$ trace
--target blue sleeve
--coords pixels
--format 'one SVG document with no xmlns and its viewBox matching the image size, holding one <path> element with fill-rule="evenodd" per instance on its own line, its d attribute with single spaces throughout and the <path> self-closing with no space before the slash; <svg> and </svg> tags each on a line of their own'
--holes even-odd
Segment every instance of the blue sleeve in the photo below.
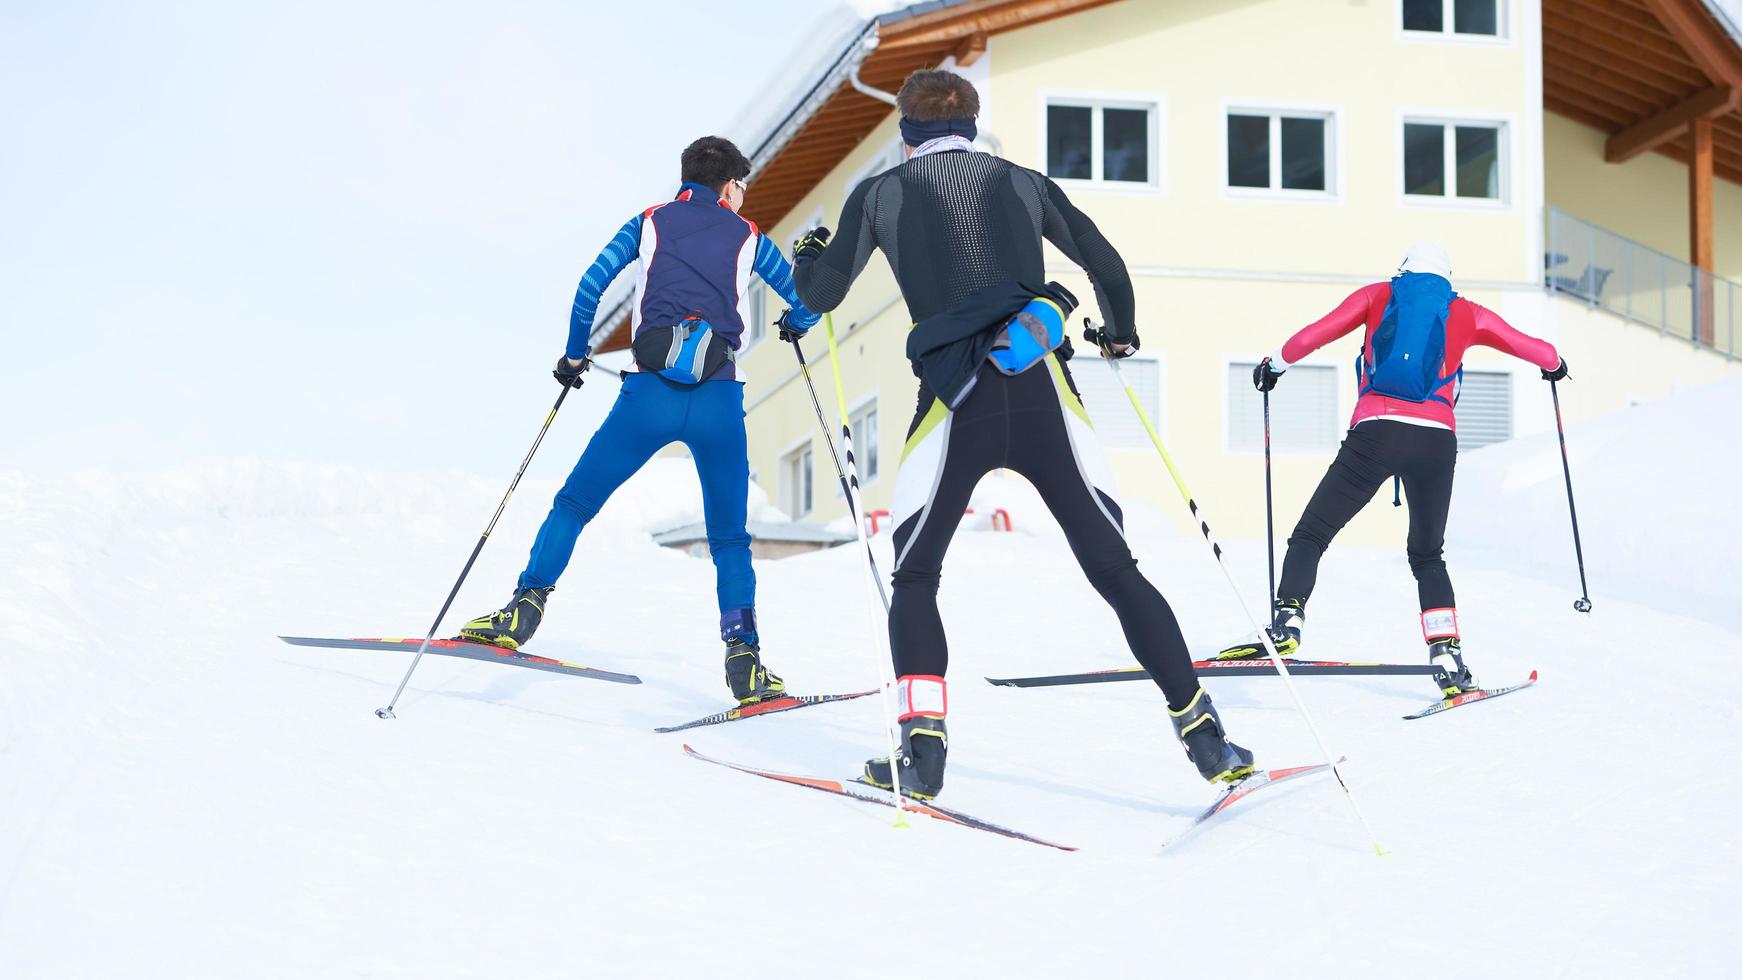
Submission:
<svg viewBox="0 0 1742 980">
<path fill-rule="evenodd" d="M 573 360 L 585 357 L 590 353 L 590 338 L 601 297 L 608 286 L 639 254 L 643 216 L 638 214 L 622 226 L 584 274 L 578 286 L 573 304 L 566 356 Z"/>
<path fill-rule="evenodd" d="M 791 266 L 778 248 L 767 235 L 761 235 L 759 240 L 752 270 L 781 296 L 792 309 L 791 323 L 801 331 L 809 330 L 821 317 L 807 308 L 799 298 L 794 285 Z"/>
</svg>

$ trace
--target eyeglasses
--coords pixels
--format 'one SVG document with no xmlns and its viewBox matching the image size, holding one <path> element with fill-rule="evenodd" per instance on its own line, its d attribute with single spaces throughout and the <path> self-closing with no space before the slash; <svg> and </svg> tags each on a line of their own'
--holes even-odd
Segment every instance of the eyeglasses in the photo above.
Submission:
<svg viewBox="0 0 1742 980">
<path fill-rule="evenodd" d="M 741 194 L 747 194 L 748 190 L 748 185 L 747 180 L 734 178 L 729 181 L 739 188 Z"/>
</svg>

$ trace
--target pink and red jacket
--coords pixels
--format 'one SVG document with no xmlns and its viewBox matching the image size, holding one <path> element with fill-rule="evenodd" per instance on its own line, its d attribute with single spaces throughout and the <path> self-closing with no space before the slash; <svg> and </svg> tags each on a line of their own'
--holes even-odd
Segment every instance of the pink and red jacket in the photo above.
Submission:
<svg viewBox="0 0 1742 980">
<path fill-rule="evenodd" d="M 1464 352 L 1472 346 L 1487 346 L 1551 371 L 1560 364 L 1560 356 L 1551 344 L 1518 331 L 1492 311 L 1464 298 L 1453 299 L 1446 322 L 1445 354 L 1437 397 L 1419 403 L 1368 391 L 1360 395 L 1350 422 L 1350 428 L 1370 419 L 1382 418 L 1455 430 L 1457 425 L 1452 405 L 1456 402 Z M 1270 358 L 1274 367 L 1284 370 L 1331 342 L 1365 326 L 1362 357 L 1371 360 L 1373 335 L 1382 321 L 1391 297 L 1390 282 L 1377 282 L 1355 291 L 1329 314 L 1298 331 Z"/>
</svg>

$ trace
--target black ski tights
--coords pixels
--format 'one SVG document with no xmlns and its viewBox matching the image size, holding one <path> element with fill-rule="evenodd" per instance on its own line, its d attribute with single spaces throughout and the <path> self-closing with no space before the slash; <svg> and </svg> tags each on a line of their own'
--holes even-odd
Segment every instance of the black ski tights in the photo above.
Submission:
<svg viewBox="0 0 1742 980">
<path fill-rule="evenodd" d="M 1352 427 L 1291 535 L 1278 587 L 1278 598 L 1308 600 L 1314 587 L 1320 558 L 1336 534 L 1365 506 L 1384 483 L 1395 475 L 1401 477 L 1409 510 L 1407 550 L 1422 610 L 1455 607 L 1454 593 L 1443 558 L 1444 533 L 1450 504 L 1457 447 L 1456 434 L 1449 430 L 1377 418 Z"/>
<path fill-rule="evenodd" d="M 1075 394 L 1064 397 L 1058 385 L 1069 377 L 1062 369 L 1055 376 L 1045 362 L 1011 378 L 984 366 L 969 396 L 946 420 L 923 385 L 910 439 L 931 423 L 904 459 L 898 479 L 893 588 L 890 636 L 897 674 L 945 675 L 948 659 L 947 641 L 936 601 L 944 556 L 975 486 L 988 471 L 1008 467 L 1030 481 L 1064 531 L 1075 558 L 1094 588 L 1115 610 L 1132 653 L 1162 689 L 1171 707 L 1179 711 L 1196 695 L 1198 684 L 1181 629 L 1168 603 L 1138 569 L 1123 535 L 1121 509 L 1094 481 L 1080 460 L 1100 459 L 1086 424 L 1075 430 L 1074 444 L 1066 413 L 1076 411 Z M 1003 607 L 986 614 L 1018 617 L 1051 604 L 1050 568 L 1012 569 Z M 914 514 L 901 513 L 905 489 L 913 493 Z"/>
</svg>

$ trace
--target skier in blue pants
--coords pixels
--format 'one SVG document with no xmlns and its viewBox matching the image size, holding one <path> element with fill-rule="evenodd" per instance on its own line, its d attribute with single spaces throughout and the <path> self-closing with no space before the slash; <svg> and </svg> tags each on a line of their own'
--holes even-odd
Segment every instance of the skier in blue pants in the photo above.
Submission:
<svg viewBox="0 0 1742 980">
<path fill-rule="evenodd" d="M 739 216 L 751 164 L 731 142 L 714 136 L 692 142 L 682 155 L 682 186 L 674 199 L 638 213 L 620 229 L 582 278 L 574 302 L 567 347 L 553 374 L 560 383 L 579 387 L 590 364 L 590 336 L 602 293 L 621 271 L 637 260 L 641 266 L 632 305 L 634 368 L 626 373 L 620 395 L 565 483 L 537 535 L 528 563 L 507 606 L 466 623 L 461 638 L 517 649 L 531 638 L 543 618 L 548 597 L 570 560 L 579 534 L 616 490 L 664 446 L 679 441 L 692 453 L 702 488 L 707 535 L 716 571 L 721 640 L 726 644 L 726 679 L 741 705 L 784 694 L 785 683 L 762 664 L 755 614 L 755 582 L 746 527 L 749 473 L 742 380 L 734 364 L 749 313 L 748 294 L 753 273 L 769 284 L 793 309 L 781 325 L 800 335 L 819 319 L 798 300 L 787 260 L 755 224 Z"/>
</svg>

